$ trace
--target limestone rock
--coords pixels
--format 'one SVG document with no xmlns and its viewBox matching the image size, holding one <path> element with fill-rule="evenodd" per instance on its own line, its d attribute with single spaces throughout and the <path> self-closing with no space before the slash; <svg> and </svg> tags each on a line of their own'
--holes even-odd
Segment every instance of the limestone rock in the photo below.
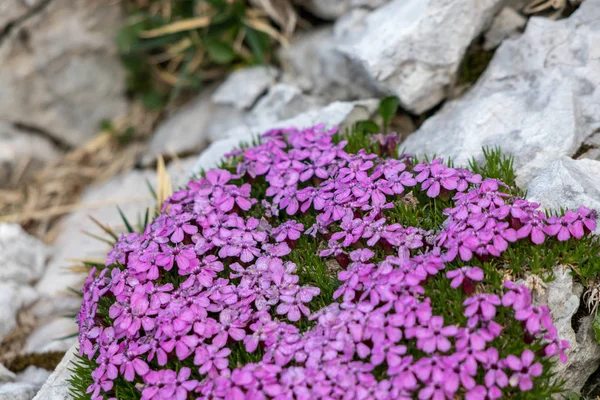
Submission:
<svg viewBox="0 0 600 400">
<path fill-rule="evenodd" d="M 148 166 L 155 162 L 159 154 L 169 156 L 173 154 L 180 155 L 185 155 L 198 152 L 205 148 L 212 139 L 211 133 L 222 135 L 224 131 L 237 125 L 242 119 L 241 112 L 233 107 L 216 105 L 211 99 L 214 88 L 209 86 L 193 101 L 170 116 L 158 126 L 152 137 L 147 151 L 141 159 L 142 165 Z"/>
<path fill-rule="evenodd" d="M 560 338 L 570 342 L 571 349 L 567 351 L 567 363 L 563 364 L 558 361 L 555 365 L 554 371 L 559 379 L 565 380 L 565 387 L 567 391 L 579 392 L 588 378 L 600 364 L 600 345 L 595 341 L 593 329 L 588 316 L 584 317 L 576 332 L 572 326 L 572 320 L 580 306 L 580 298 L 584 289 L 580 283 L 574 283 L 572 275 L 567 268 L 557 267 L 554 271 L 554 279 L 546 284 L 546 288 L 543 294 L 538 293 L 534 298 L 534 303 L 547 305 Z"/>
<path fill-rule="evenodd" d="M 523 187 L 536 175 L 558 157 L 576 153 L 585 138 L 600 128 L 600 46 L 600 0 L 587 1 L 567 20 L 552 21 L 544 18 L 531 18 L 525 32 L 517 39 L 504 41 L 497 51 L 487 70 L 474 87 L 461 98 L 448 103 L 434 116 L 429 119 L 402 144 L 406 152 L 420 154 L 435 154 L 444 158 L 451 157 L 457 165 L 465 165 L 471 157 L 482 160 L 482 146 L 499 147 L 505 152 L 514 155 L 518 184 Z"/>
<path fill-rule="evenodd" d="M 0 400 L 31 400 L 35 395 L 38 389 L 32 384 L 24 382 L 13 382 L 0 385 Z"/>
<path fill-rule="evenodd" d="M 446 95 L 447 88 L 454 82 L 455 76 L 467 48 L 475 37 L 486 27 L 502 4 L 503 0 L 394 0 L 372 12 L 365 19 L 360 34 L 355 35 L 354 39 L 342 44 L 337 48 L 355 64 L 361 66 L 367 76 L 374 82 L 381 91 L 398 96 L 403 107 L 410 111 L 419 114 L 431 108 L 441 101 Z"/>
<path fill-rule="evenodd" d="M 0 384 L 8 382 L 12 382 L 16 380 L 16 375 L 11 371 L 7 369 L 4 365 L 0 363 Z"/>
<path fill-rule="evenodd" d="M 45 369 L 34 366 L 28 366 L 25 370 L 17 374 L 17 381 L 22 382 L 26 382 L 34 385 L 39 389 L 41 387 L 51 374 L 51 372 Z"/>
<path fill-rule="evenodd" d="M 39 4 L 41 0 L 3 0 L 0 4 L 0 32 L 4 30 L 9 23 L 13 23 L 18 20 L 24 18 L 35 9 L 35 6 Z"/>
<path fill-rule="evenodd" d="M 120 4 L 108 2 L 96 2 L 88 0 L 53 0 L 44 3 L 40 10 L 12 28 L 0 45 L 0 121 L 16 123 L 42 130 L 59 140 L 70 145 L 77 145 L 96 134 L 101 120 L 124 114 L 126 103 L 124 96 L 124 72 L 116 52 L 114 34 L 122 23 Z M 31 2 L 16 1 L 27 4 Z"/>
<path fill-rule="evenodd" d="M 288 127 L 308 127 L 322 123 L 328 127 L 339 126 L 342 130 L 360 120 L 369 119 L 377 109 L 379 101 L 373 99 L 355 102 L 334 102 L 323 108 L 312 110 L 282 121 L 262 123 L 251 126 L 242 126 L 234 129 L 226 135 L 227 138 L 214 142 L 200 155 L 192 171 L 192 175 L 197 174 L 201 171 L 217 167 L 225 154 L 239 147 L 242 142 L 251 142 L 253 137 L 261 134 L 268 129 Z"/>
<path fill-rule="evenodd" d="M 202 150 L 210 143 L 226 137 L 238 129 L 250 128 L 257 125 L 265 126 L 271 123 L 291 118 L 304 112 L 316 109 L 323 105 L 323 101 L 319 98 L 306 95 L 297 87 L 291 84 L 283 83 L 276 83 L 270 87 L 265 95 L 259 98 L 251 110 L 240 110 L 230 105 L 219 105 L 214 103 L 211 87 L 206 89 L 198 98 L 162 123 L 158 128 L 152 139 L 148 150 L 141 160 L 142 165 L 150 165 L 154 163 L 158 154 L 169 156 L 173 154 L 182 155 L 194 154 Z"/>
<path fill-rule="evenodd" d="M 14 282 L 10 282 L 0 281 L 0 341 L 2 341 L 3 337 L 12 331 L 16 326 L 16 317 L 19 310 L 23 307 L 27 307 L 37 300 L 37 295 L 34 289 L 27 285 L 20 285 Z"/>
<path fill-rule="evenodd" d="M 264 66 L 255 66 L 245 68 L 232 72 L 226 80 L 215 92 L 212 96 L 212 100 L 215 104 L 230 105 L 241 110 L 246 110 L 251 108 L 259 97 L 278 79 L 279 72 L 276 68 Z"/>
<path fill-rule="evenodd" d="M 287 75 L 295 82 L 300 82 L 302 88 L 317 96 L 329 101 L 342 101 L 373 97 L 378 97 L 383 94 L 376 88 L 374 83 L 365 75 L 360 65 L 353 64 L 341 53 L 336 49 L 339 45 L 347 40 L 347 36 L 351 36 L 354 24 L 360 25 L 356 28 L 359 30 L 361 21 L 368 14 L 364 11 L 356 10 L 338 21 L 334 27 L 326 27 L 303 34 L 289 46 L 280 50 L 279 55 Z"/>
<path fill-rule="evenodd" d="M 48 139 L 14 127 L 12 124 L 0 121 L 0 187 L 8 185 L 11 178 L 16 171 L 29 166 L 36 168 L 47 162 L 54 160 L 60 155 L 60 150 Z"/>
<path fill-rule="evenodd" d="M 67 381 L 71 374 L 69 370 L 71 362 L 75 359 L 75 355 L 77 352 L 77 343 L 71 347 L 55 370 L 46 381 L 35 397 L 32 399 L 37 400 L 64 400 L 70 398 L 69 391 L 69 385 Z"/>
<path fill-rule="evenodd" d="M 518 35 L 525 26 L 528 20 L 512 8 L 508 7 L 504 7 L 494 19 L 491 26 L 484 36 L 485 40 L 483 47 L 486 50 L 490 50 L 496 48 L 503 41 L 508 38 Z"/>
<path fill-rule="evenodd" d="M 260 99 L 247 117 L 247 124 L 266 124 L 292 118 L 302 113 L 317 109 L 323 106 L 323 100 L 316 97 L 305 95 L 298 87 L 283 83 L 278 83 L 271 87 L 267 94 Z"/>
<path fill-rule="evenodd" d="M 27 284 L 35 282 L 40 278 L 44 271 L 46 260 L 49 254 L 49 250 L 47 246 L 38 239 L 26 233 L 18 224 L 0 223 L 0 258 L 0 282 L 14 282 L 22 284 Z"/>
<path fill-rule="evenodd" d="M 390 0 L 296 0 L 297 3 L 305 8 L 313 14 L 321 18 L 331 20 L 341 17 L 352 9 L 361 7 L 374 9 L 384 4 Z"/>
<path fill-rule="evenodd" d="M 527 188 L 528 199 L 542 204 L 545 208 L 557 210 L 561 207 L 575 209 L 581 205 L 600 211 L 600 161 L 584 159 L 580 160 L 574 160 L 568 157 L 562 157 L 553 162 L 549 166 L 530 182 Z"/>
<path fill-rule="evenodd" d="M 65 352 L 77 341 L 77 337 L 67 337 L 77 333 L 77 325 L 72 318 L 57 318 L 49 323 L 41 326 L 34 330 L 28 337 L 24 347 L 22 353 L 26 354 L 33 353 L 60 352 Z"/>
</svg>

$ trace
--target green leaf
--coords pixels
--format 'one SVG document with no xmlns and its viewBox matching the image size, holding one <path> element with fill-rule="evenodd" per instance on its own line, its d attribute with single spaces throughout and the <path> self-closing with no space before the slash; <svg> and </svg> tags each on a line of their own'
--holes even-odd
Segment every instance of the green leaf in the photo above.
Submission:
<svg viewBox="0 0 600 400">
<path fill-rule="evenodd" d="M 232 47 L 228 44 L 220 41 L 213 40 L 206 43 L 206 47 L 209 58 L 213 61 L 218 64 L 228 64 L 232 62 L 235 58 L 235 54 Z"/>
<path fill-rule="evenodd" d="M 389 96 L 381 100 L 378 111 L 383 120 L 384 129 L 387 129 L 389 126 L 393 117 L 394 117 L 397 112 L 399 105 L 399 101 L 397 97 L 393 96 Z"/>
<path fill-rule="evenodd" d="M 248 42 L 255 58 L 262 64 L 266 64 L 266 54 L 268 51 L 268 36 L 263 33 L 246 26 L 246 33 Z"/>
<path fill-rule="evenodd" d="M 356 129 L 360 130 L 364 133 L 367 134 L 376 134 L 381 132 L 381 129 L 378 124 L 371 120 L 365 120 L 361 121 L 356 122 Z"/>
<path fill-rule="evenodd" d="M 132 233 L 136 231 L 132 228 L 132 227 L 127 218 L 124 214 L 120 207 L 117 206 L 118 211 L 129 233 Z"/>
<path fill-rule="evenodd" d="M 594 320 L 593 325 L 593 329 L 595 334 L 595 338 L 598 343 L 600 343 L 600 313 L 597 313 Z"/>
<path fill-rule="evenodd" d="M 145 180 L 148 189 L 152 196 L 155 201 L 157 200 L 157 196 L 156 192 L 154 188 L 148 179 Z"/>
<path fill-rule="evenodd" d="M 165 102 L 162 93 L 156 90 L 144 91 L 140 96 L 140 99 L 146 108 L 150 110 L 156 110 L 162 108 Z"/>
</svg>

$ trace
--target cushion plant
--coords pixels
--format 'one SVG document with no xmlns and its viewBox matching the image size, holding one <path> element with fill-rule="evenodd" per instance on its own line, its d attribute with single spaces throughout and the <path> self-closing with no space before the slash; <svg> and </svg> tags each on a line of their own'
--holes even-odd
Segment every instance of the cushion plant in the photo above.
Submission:
<svg viewBox="0 0 600 400">
<path fill-rule="evenodd" d="M 92 271 L 83 289 L 84 299 L 78 318 L 80 353 L 71 382 L 72 395 L 79 399 L 456 399 L 543 399 L 562 391 L 561 381 L 553 376 L 552 364 L 565 361 L 569 344 L 559 338 L 547 307 L 533 304 L 531 291 L 518 280 L 530 276 L 551 276 L 552 268 L 569 264 L 584 283 L 594 277 L 600 268 L 595 236 L 596 213 L 584 207 L 550 216 L 539 210 L 541 205 L 524 200 L 514 181 L 511 158 L 486 150 L 486 164 L 457 169 L 439 159 L 420 161 L 409 155 L 397 156 L 397 138 L 394 134 L 373 136 L 356 129 L 346 136 L 320 126 L 303 129 L 272 130 L 262 135 L 260 143 L 229 154 L 221 169 L 211 170 L 172 195 L 144 232 L 122 235 L 108 255 L 105 269 Z"/>
</svg>

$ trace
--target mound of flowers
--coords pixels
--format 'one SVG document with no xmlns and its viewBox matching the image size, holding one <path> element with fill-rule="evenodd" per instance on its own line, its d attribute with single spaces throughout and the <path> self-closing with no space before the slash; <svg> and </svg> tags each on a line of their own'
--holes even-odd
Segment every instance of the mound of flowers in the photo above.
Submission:
<svg viewBox="0 0 600 400">
<path fill-rule="evenodd" d="M 231 153 L 222 169 L 211 170 L 173 194 L 143 233 L 123 234 L 108 255 L 105 269 L 92 271 L 83 289 L 84 299 L 78 318 L 80 359 L 72 382 L 75 398 L 114 399 L 450 399 L 547 398 L 561 390 L 560 382 L 552 378 L 552 364 L 564 359 L 568 343 L 559 338 L 546 307 L 533 305 L 530 289 L 514 282 L 528 274 L 546 272 L 562 261 L 571 262 L 569 254 L 595 229 L 596 213 L 584 207 L 549 217 L 496 177 L 484 177 L 474 171 L 446 166 L 440 159 L 421 163 L 411 156 L 396 157 L 395 135 L 341 137 L 336 131 L 317 126 L 306 129 L 275 130 L 263 134 L 261 144 Z M 489 159 L 486 171 L 509 174 L 505 164 Z"/>
</svg>

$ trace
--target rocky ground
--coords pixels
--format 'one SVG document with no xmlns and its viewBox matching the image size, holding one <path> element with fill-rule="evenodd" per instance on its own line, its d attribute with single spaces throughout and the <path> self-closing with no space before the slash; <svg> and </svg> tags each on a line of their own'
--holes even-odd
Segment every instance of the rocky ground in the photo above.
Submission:
<svg viewBox="0 0 600 400">
<path fill-rule="evenodd" d="M 403 145 L 406 152 L 451 157 L 457 165 L 482 157 L 482 146 L 498 146 L 514 156 L 519 183 L 529 197 L 549 208 L 574 207 L 582 204 L 600 210 L 600 0 L 585 0 L 573 14 L 556 20 L 545 17 L 528 17 L 521 11 L 528 1 L 490 0 L 304 0 L 302 6 L 328 23 L 298 37 L 279 53 L 281 66 L 256 66 L 235 71 L 225 82 L 207 87 L 188 104 L 165 118 L 157 127 L 134 168 L 84 190 L 78 206 L 59 221 L 48 244 L 28 234 L 17 224 L 0 222 L 0 358 L 12 371 L 0 364 L 0 399 L 31 399 L 50 375 L 34 357 L 59 358 L 75 344 L 73 315 L 81 302 L 71 290 L 81 287 L 81 271 L 71 266 L 103 258 L 107 245 L 81 232 L 103 234 L 88 216 L 121 231 L 124 227 L 116 205 L 134 222 L 154 201 L 146 183 L 156 181 L 155 164 L 159 155 L 171 160 L 167 168 L 176 188 L 195 172 L 216 166 L 222 155 L 267 128 L 321 124 L 347 126 L 375 115 L 381 97 L 396 95 L 402 108 L 393 125 L 406 139 Z M 123 17 L 117 3 L 90 0 L 6 0 L 0 4 L 0 181 L 8 182 L 20 171 L 51 162 L 95 136 L 99 120 L 116 118 L 129 112 L 122 70 L 112 37 Z M 572 324 L 581 306 L 583 287 L 567 274 L 558 274 L 539 301 L 548 304 L 561 334 L 573 344 L 568 364 L 559 372 L 572 391 L 595 387 L 595 380 L 587 380 L 600 366 L 600 347 L 593 336 L 591 316 Z M 475 82 L 466 84 L 460 76 L 474 47 L 484 52 L 496 51 L 482 76 Z M 64 399 L 67 362 L 62 362 L 39 394 L 38 399 Z"/>
</svg>

